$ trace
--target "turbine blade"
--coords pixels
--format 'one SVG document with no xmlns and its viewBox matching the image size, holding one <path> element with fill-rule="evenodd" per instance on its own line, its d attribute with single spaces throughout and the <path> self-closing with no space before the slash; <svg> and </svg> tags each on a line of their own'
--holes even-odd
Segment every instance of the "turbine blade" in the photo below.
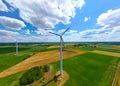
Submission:
<svg viewBox="0 0 120 86">
<path fill-rule="evenodd" d="M 60 36 L 60 35 L 52 32 L 48 32 L 55 35 Z"/>
<path fill-rule="evenodd" d="M 70 27 L 66 29 L 62 34 L 63 36 L 65 33 L 66 32 L 70 29 Z"/>
</svg>

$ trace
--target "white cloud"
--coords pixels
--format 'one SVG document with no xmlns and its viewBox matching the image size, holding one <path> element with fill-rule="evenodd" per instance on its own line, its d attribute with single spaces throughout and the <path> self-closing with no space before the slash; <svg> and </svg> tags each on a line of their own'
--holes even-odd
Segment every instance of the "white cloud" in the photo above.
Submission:
<svg viewBox="0 0 120 86">
<path fill-rule="evenodd" d="M 35 26 L 39 29 L 41 29 L 54 28 L 56 24 L 59 24 L 57 23 L 61 22 L 65 24 L 71 23 L 70 22 L 71 17 L 74 17 L 76 13 L 75 12 L 75 8 L 77 8 L 81 9 L 84 4 L 85 4 L 84 0 L 35 0 L 37 1 L 31 0 L 7 0 L 7 2 L 14 6 L 14 7 L 19 9 L 20 11 L 20 17 L 26 21 L 27 22 Z"/>
<path fill-rule="evenodd" d="M 1 1 L 3 0 L 0 0 L 0 11 L 8 11 L 8 9 L 6 5 Z"/>
<path fill-rule="evenodd" d="M 29 35 L 30 34 L 30 30 L 28 29 L 24 32 Z"/>
<path fill-rule="evenodd" d="M 20 21 L 20 20 L 8 17 L 4 16 L 0 16 L 0 24 L 1 24 L 9 28 L 10 29 L 15 30 L 19 30 L 24 27 L 25 27 L 25 26 L 24 22 Z"/>
<path fill-rule="evenodd" d="M 84 22 L 86 22 L 91 18 L 89 17 L 85 17 L 84 20 Z"/>
<path fill-rule="evenodd" d="M 59 37 L 55 36 L 47 35 L 49 36 L 43 36 L 39 35 L 41 36 L 19 36 L 18 35 L 17 40 L 19 42 L 58 42 L 59 41 Z M 6 41 L 11 42 L 15 41 L 13 40 L 15 39 L 17 38 L 12 37 L 13 38 L 11 38 L 7 40 L 5 40 Z M 0 42 L 3 41 L 1 42 L 5 41 L 3 40 L 2 41 L 0 37 Z M 6 36 L 6 38 L 7 38 L 7 37 Z M 10 39 L 11 39 L 11 40 L 10 41 Z"/>
<path fill-rule="evenodd" d="M 47 33 L 53 30 L 51 29 L 46 30 L 46 28 L 54 28 L 54 25 L 60 22 L 66 24 L 70 22 L 70 18 L 75 16 L 75 7 L 79 7 L 81 10 L 81 8 L 83 4 L 80 6 L 78 6 L 78 4 L 72 0 L 65 0 L 63 4 L 63 2 L 64 1 L 60 0 L 59 7 L 59 9 L 57 5 L 58 5 L 58 1 L 56 0 L 51 0 L 48 2 L 45 0 L 36 1 L 36 2 L 32 0 L 28 3 L 28 0 L 13 0 L 14 1 L 13 4 L 15 7 L 19 8 L 21 18 L 39 28 L 37 29 L 36 33 L 39 34 L 47 34 L 44 36 L 24 36 L 20 35 L 18 38 L 18 40 L 26 42 L 32 41 L 39 42 L 53 42 L 59 41 L 59 37 L 49 34 Z M 84 41 L 119 41 L 120 39 L 120 9 L 115 9 L 117 10 L 110 10 L 105 13 L 103 13 L 99 16 L 96 23 L 102 27 L 100 28 L 91 29 L 79 32 L 75 30 L 69 30 L 69 31 L 65 33 L 69 35 L 65 36 L 63 36 L 65 42 L 71 42 L 75 41 L 79 42 Z M 15 36 L 19 33 L 9 32 L 12 33 L 10 37 L 8 35 L 7 36 L 8 32 L 4 31 L 1 31 L 0 34 L 0 41 L 2 41 L 6 39 L 10 41 L 15 38 L 12 36 Z M 64 31 L 66 29 L 62 29 L 57 32 L 60 33 Z M 10 1 L 8 2 L 12 4 L 12 0 L 7 0 Z M 29 34 L 29 32 L 27 29 L 26 34 Z M 2 22 L 5 20 L 1 21 L 1 19 L 0 18 L 0 22 Z M 68 5 L 70 5 L 70 8 L 68 8 Z M 65 8 L 63 8 L 64 6 L 62 5 L 65 5 Z M 24 24 L 22 25 L 21 23 L 21 26 L 24 26 Z M 6 25 L 6 26 L 8 25 L 4 24 L 2 25 Z M 87 17 L 88 19 L 90 18 L 88 17 Z M 10 19 L 6 20 L 9 21 L 9 20 Z M 53 1 L 53 4 L 52 2 Z M 25 8 L 27 9 L 24 9 Z M 5 33 L 6 32 L 6 35 Z M 13 34 L 15 35 L 12 35 Z"/>
<path fill-rule="evenodd" d="M 0 30 L 0 42 L 6 42 L 4 41 L 8 42 L 15 41 L 16 37 L 20 35 L 18 34 L 20 33 L 11 31 L 4 30 Z"/>
<path fill-rule="evenodd" d="M 67 29 L 60 29 L 62 30 L 58 30 L 58 32 L 56 33 L 61 34 Z"/>
<path fill-rule="evenodd" d="M 120 39 L 120 35 L 119 37 L 120 33 L 120 9 L 115 9 L 117 10 L 110 10 L 107 12 L 100 15 L 97 20 L 97 24 L 98 24 L 103 27 L 99 28 L 93 29 L 91 29 L 83 31 L 80 32 L 79 35 L 80 38 L 85 38 L 90 40 L 88 41 L 92 40 L 95 40 L 95 38 L 97 42 L 97 40 L 102 41 L 120 41 L 117 39 Z"/>
<path fill-rule="evenodd" d="M 72 34 L 77 33 L 77 30 L 73 30 L 69 29 L 65 34 Z M 61 34 L 67 29 L 63 29 L 59 30 L 56 32 L 55 33 Z"/>
<path fill-rule="evenodd" d="M 70 30 L 67 32 L 65 33 L 72 34 L 77 33 L 79 31 L 75 30 Z"/>
<path fill-rule="evenodd" d="M 10 31 L 4 30 L 0 30 L 0 37 L 3 36 L 14 36 L 19 35 L 19 33 Z"/>
<path fill-rule="evenodd" d="M 120 9 L 115 9 L 117 10 L 108 10 L 107 12 L 100 15 L 97 20 L 97 24 L 98 24 L 104 27 L 105 30 L 109 31 L 109 34 L 113 35 L 117 35 L 119 38 L 120 36 L 119 37 L 120 31 Z"/>
<path fill-rule="evenodd" d="M 103 27 L 98 29 L 89 29 L 89 30 L 81 31 L 81 32 L 79 32 L 79 34 L 74 38 L 79 37 L 79 38 L 83 38 L 84 40 L 88 40 L 88 41 L 119 41 L 118 39 L 120 39 L 119 33 L 120 34 L 120 30 L 118 31 L 118 29 L 117 29 L 117 32 L 116 29 L 113 28 L 105 28 L 105 27 Z M 119 29 L 120 29 L 120 28 Z"/>
<path fill-rule="evenodd" d="M 115 27 L 120 25 L 120 9 L 115 9 L 117 10 L 108 10 L 108 12 L 104 13 L 99 16 L 97 20 L 97 24 L 102 25 L 100 26 L 111 27 Z"/>
<path fill-rule="evenodd" d="M 37 29 L 39 30 L 35 31 L 37 34 L 46 35 L 50 34 L 48 33 L 50 32 L 54 32 L 50 29 Z"/>
<path fill-rule="evenodd" d="M 97 23 L 98 24 L 103 27 L 94 29 L 89 28 L 89 30 L 82 31 L 78 33 L 74 33 L 69 36 L 64 37 L 64 40 L 75 41 L 79 41 L 77 42 L 84 41 L 90 41 L 88 42 L 93 41 L 119 41 L 120 39 L 120 9 L 115 9 L 117 10 L 110 10 L 107 12 L 100 15 L 97 20 L 98 20 Z"/>
</svg>

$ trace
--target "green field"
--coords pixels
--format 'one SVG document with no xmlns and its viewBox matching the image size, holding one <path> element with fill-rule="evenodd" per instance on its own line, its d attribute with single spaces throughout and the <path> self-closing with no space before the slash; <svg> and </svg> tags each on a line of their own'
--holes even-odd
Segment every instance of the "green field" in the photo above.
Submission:
<svg viewBox="0 0 120 86">
<path fill-rule="evenodd" d="M 46 48 L 49 46 L 38 45 L 34 45 L 35 44 L 31 45 L 20 45 L 19 48 L 19 54 L 17 57 L 15 54 L 15 48 L 16 50 L 15 46 L 0 46 L 0 72 L 1 72 L 6 69 L 24 60 L 28 58 L 34 54 L 38 52 L 46 50 Z M 23 73 L 17 73 L 19 74 L 15 74 L 4 78 L 0 78 L 0 86 L 19 86 L 19 79 L 22 74 Z"/>
<path fill-rule="evenodd" d="M 112 80 L 113 77 L 116 69 L 116 67 L 119 61 L 119 58 L 116 58 L 116 57 L 99 54 L 96 54 L 88 51 L 97 50 L 102 50 L 112 52 L 120 52 L 120 50 L 119 49 L 115 49 L 114 46 L 110 45 L 106 45 L 102 44 L 103 45 L 99 45 L 99 47 L 92 47 L 87 45 L 80 47 L 70 46 L 66 46 L 67 49 L 71 48 L 74 49 L 81 50 L 87 53 L 84 53 L 86 54 L 75 56 L 74 57 L 64 60 L 63 63 L 64 64 L 63 66 L 64 70 L 69 74 L 70 78 L 65 84 L 64 86 L 111 86 Z M 51 50 L 57 49 L 59 48 L 47 49 L 48 46 L 46 45 L 34 44 L 30 44 L 28 45 L 19 45 L 19 54 L 17 57 L 15 54 L 15 46 L 0 46 L 0 72 L 1 72 L 6 69 L 28 58 L 38 52 L 46 51 Z M 19 83 L 19 79 L 22 75 L 25 72 L 21 72 L 13 75 L 2 78 L 0 78 L 0 86 L 20 86 Z M 54 73 L 59 70 L 59 62 L 55 62 L 57 63 L 52 63 L 53 69 L 53 73 Z"/>
<path fill-rule="evenodd" d="M 102 55 L 98 54 L 91 53 L 87 53 L 83 55 L 76 56 L 72 58 L 64 60 L 64 66 L 63 66 L 65 71 L 67 71 L 67 73 L 68 73 L 70 77 L 69 81 L 64 85 L 67 86 L 111 86 L 109 85 L 111 82 L 106 83 L 106 81 L 103 81 L 105 80 L 109 80 L 110 82 L 111 78 L 112 77 L 105 78 L 103 77 L 110 75 L 108 76 L 112 76 L 112 74 L 110 73 L 112 73 L 116 70 L 115 69 L 111 70 L 107 70 L 107 69 L 109 66 L 114 64 L 114 66 L 117 64 L 118 60 L 117 58 L 109 56 Z M 55 70 L 54 71 L 60 70 L 58 69 L 59 67 L 59 62 L 53 64 Z M 109 73 L 108 72 L 105 76 L 104 73 L 108 71 L 112 71 Z M 111 61 L 115 60 L 115 62 L 113 62 Z M 101 85 L 102 83 L 106 85 Z M 105 79 L 103 80 L 101 79 Z"/>
<path fill-rule="evenodd" d="M 27 58 L 40 51 L 42 51 L 46 50 L 47 46 L 37 45 L 20 45 L 19 48 L 19 55 L 18 56 L 14 55 L 16 54 L 15 50 L 16 52 L 15 48 L 16 50 L 15 46 L 0 46 L 0 72 L 18 63 L 19 62 L 20 62 Z"/>
<path fill-rule="evenodd" d="M 107 51 L 112 52 L 120 53 L 120 49 L 115 48 L 115 46 L 119 46 L 120 45 L 108 44 L 96 44 L 97 46 L 98 47 L 90 46 L 92 44 L 82 44 L 82 46 L 79 45 L 75 46 L 67 46 L 67 48 L 72 48 L 81 50 L 86 51 L 99 50 Z M 94 45 L 93 43 L 92 45 Z"/>
</svg>

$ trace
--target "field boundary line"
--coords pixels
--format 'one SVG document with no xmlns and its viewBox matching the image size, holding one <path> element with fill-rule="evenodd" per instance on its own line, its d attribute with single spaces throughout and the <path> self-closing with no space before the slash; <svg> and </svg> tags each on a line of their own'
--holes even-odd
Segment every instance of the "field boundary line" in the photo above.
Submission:
<svg viewBox="0 0 120 86">
<path fill-rule="evenodd" d="M 120 63 L 119 63 L 115 73 L 114 78 L 112 84 L 112 86 L 116 86 L 117 80 L 118 80 L 118 76 L 120 71 Z"/>
<path fill-rule="evenodd" d="M 89 52 L 100 54 L 111 56 L 118 57 L 120 57 L 120 53 L 112 52 L 99 50 L 93 50 L 95 51 L 91 51 Z"/>
</svg>

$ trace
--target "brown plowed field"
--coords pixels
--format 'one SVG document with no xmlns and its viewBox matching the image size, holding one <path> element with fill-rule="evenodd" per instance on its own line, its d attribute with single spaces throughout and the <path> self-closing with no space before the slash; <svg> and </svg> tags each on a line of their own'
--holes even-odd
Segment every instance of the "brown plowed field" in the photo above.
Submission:
<svg viewBox="0 0 120 86">
<path fill-rule="evenodd" d="M 10 75 L 23 71 L 24 71 L 36 66 L 39 66 L 54 62 L 59 61 L 59 51 L 57 50 L 52 50 L 54 51 L 50 51 L 42 52 L 38 53 L 23 61 L 7 69 L 0 73 L 0 78 Z M 63 59 L 68 58 L 69 58 L 76 55 L 83 54 L 84 52 L 76 50 L 64 50 L 63 53 Z"/>
</svg>

